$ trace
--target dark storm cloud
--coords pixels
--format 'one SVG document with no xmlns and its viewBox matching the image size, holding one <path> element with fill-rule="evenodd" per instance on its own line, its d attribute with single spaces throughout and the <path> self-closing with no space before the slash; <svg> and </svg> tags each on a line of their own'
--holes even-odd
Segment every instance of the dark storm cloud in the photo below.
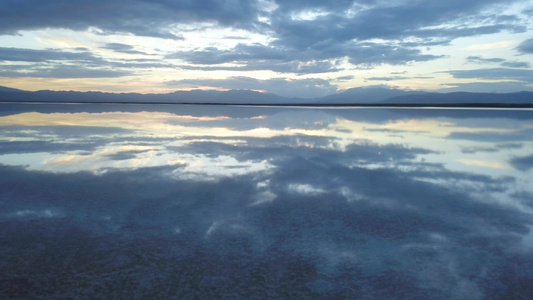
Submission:
<svg viewBox="0 0 533 300">
<path fill-rule="evenodd" d="M 488 7 L 510 3 L 499 0 L 482 1 L 478 0 L 465 2 L 456 0 L 439 3 L 428 1 L 384 3 L 373 1 L 275 1 L 277 8 L 271 11 L 264 10 L 265 1 L 226 0 L 222 1 L 205 0 L 199 1 L 149 1 L 145 0 L 127 1 L 83 1 L 74 3 L 62 0 L 48 1 L 25 0 L 0 4 L 0 33 L 15 34 L 20 31 L 48 28 L 63 28 L 75 30 L 92 30 L 101 34 L 117 33 L 178 39 L 180 26 L 206 22 L 212 25 L 243 29 L 253 32 L 268 34 L 273 40 L 267 45 L 240 45 L 228 50 L 210 48 L 187 52 L 178 52 L 167 56 L 198 65 L 191 68 L 210 70 L 272 70 L 278 72 L 303 74 L 338 71 L 337 60 L 347 59 L 353 64 L 368 67 L 384 64 L 396 65 L 436 59 L 442 56 L 425 54 L 419 48 L 423 46 L 445 44 L 457 38 L 507 31 L 517 32 L 525 30 L 518 16 L 489 13 Z M 128 45 L 117 43 L 110 43 L 103 47 L 122 53 L 144 54 Z M 529 53 L 527 40 L 518 48 L 520 52 Z M 224 63 L 237 63 L 239 66 L 217 66 Z M 317 14 L 307 20 L 305 14 Z M 374 41 L 380 39 L 380 44 Z"/>
<path fill-rule="evenodd" d="M 172 54 L 168 58 L 178 58 L 194 64 L 209 65 L 225 63 L 241 63 L 252 69 L 262 69 L 271 65 L 270 69 L 281 72 L 305 73 L 334 71 L 333 66 L 328 66 L 327 60 L 342 58 L 348 58 L 350 63 L 357 65 L 372 66 L 383 64 L 404 64 L 415 61 L 424 61 L 436 59 L 442 56 L 421 53 L 417 46 L 445 43 L 459 37 L 499 32 L 505 29 L 520 30 L 512 25 L 517 18 L 513 16 L 481 15 L 469 14 L 491 3 L 475 1 L 466 5 L 458 2 L 451 5 L 441 5 L 428 2 L 384 7 L 369 3 L 353 3 L 353 1 L 336 1 L 329 3 L 301 2 L 294 3 L 278 2 L 279 8 L 272 13 L 271 19 L 274 36 L 278 38 L 266 46 L 261 45 L 249 46 L 240 45 L 231 50 L 207 49 L 193 52 Z M 293 67 L 287 67 L 287 62 L 309 62 L 324 60 L 322 69 L 299 70 Z M 306 11 L 324 13 L 313 20 L 296 19 L 291 15 Z M 455 21 L 457 24 L 446 29 L 424 29 L 427 27 Z M 416 42 L 402 43 L 397 41 L 409 37 L 415 38 Z M 474 27 L 468 25 L 483 20 L 486 25 Z M 377 38 L 383 39 L 382 44 L 368 41 Z M 358 12 L 353 15 L 346 13 L 350 9 Z M 220 67 L 224 69 L 230 69 L 234 67 Z M 279 68 L 280 62 L 284 64 Z M 486 24 L 493 22 L 498 24 Z"/>
<path fill-rule="evenodd" d="M 533 54 L 533 38 L 532 38 L 522 42 L 517 48 L 518 51 L 523 54 Z"/>
<path fill-rule="evenodd" d="M 278 95 L 288 97 L 318 97 L 327 95 L 336 91 L 336 87 L 332 85 L 327 81 L 322 79 L 309 79 L 291 80 L 280 78 L 278 78 L 263 80 L 247 77 L 231 77 L 227 79 L 190 79 L 175 81 L 170 81 L 166 83 L 169 86 L 190 86 L 194 87 L 203 86 L 208 86 L 229 89 L 240 89 L 261 90 L 265 90 Z"/>
<path fill-rule="evenodd" d="M 121 33 L 130 33 L 140 36 L 146 36 L 177 39 L 182 38 L 168 30 L 171 26 L 177 23 L 202 22 L 216 22 L 224 26 L 244 26 L 254 20 L 255 14 L 254 1 L 237 0 L 233 1 L 215 1 L 211 0 L 193 1 L 146 1 L 142 0 L 130 1 L 119 0 L 113 1 L 106 1 L 98 0 L 73 2 L 62 0 L 48 1 L 24 0 L 22 1 L 5 1 L 0 4 L 0 20 L 1 18 L 0 33 L 7 34 L 15 34 L 21 30 L 31 30 L 47 28 L 62 28 L 76 30 L 86 30 L 90 28 L 97 28 L 102 34 Z"/>
<path fill-rule="evenodd" d="M 305 57 L 307 52 L 311 57 L 328 58 L 348 57 L 350 62 L 357 65 L 396 64 L 402 64 L 412 61 L 424 61 L 438 58 L 438 56 L 424 54 L 415 47 L 445 43 L 455 38 L 497 32 L 504 30 L 522 30 L 514 26 L 517 17 L 486 14 L 478 14 L 482 9 L 500 1 L 471 1 L 467 4 L 460 1 L 454 1 L 443 4 L 432 1 L 406 2 L 385 5 L 370 1 L 335 1 L 320 3 L 316 1 L 275 1 L 280 7 L 273 14 L 271 18 L 273 30 L 277 39 L 269 45 L 284 50 L 289 49 Z M 302 12 L 314 12 L 323 13 L 312 20 L 302 20 L 292 16 Z M 436 29 L 428 29 L 429 27 L 447 24 L 446 28 Z M 369 41 L 377 38 L 385 41 L 379 44 Z M 400 43 L 407 38 L 415 40 L 410 43 Z M 473 25 L 482 22 L 482 26 Z"/>
<path fill-rule="evenodd" d="M 500 1 L 470 1 L 466 3 L 456 0 L 444 3 L 436 3 L 432 1 L 402 2 L 388 5 L 378 4 L 374 2 L 344 1 L 337 4 L 337 1 L 321 4 L 302 2 L 295 4 L 288 4 L 284 1 L 277 1 L 281 6 L 274 17 L 273 26 L 280 37 L 280 44 L 287 45 L 300 50 L 310 47 L 316 49 L 325 45 L 342 43 L 354 40 L 362 41 L 377 38 L 388 40 L 399 40 L 409 37 L 420 38 L 418 45 L 438 43 L 446 43 L 454 38 L 496 32 L 507 29 L 512 30 L 518 30 L 513 23 L 517 17 L 480 14 L 481 10 Z M 317 9 L 328 14 L 311 21 L 301 20 L 295 20 L 290 17 L 292 13 L 306 10 L 311 11 Z M 446 24 L 448 28 L 434 29 L 428 27 Z M 344 13 L 350 10 L 354 11 L 353 15 Z M 480 24 L 483 20 L 482 26 L 472 26 L 472 24 Z"/>
</svg>

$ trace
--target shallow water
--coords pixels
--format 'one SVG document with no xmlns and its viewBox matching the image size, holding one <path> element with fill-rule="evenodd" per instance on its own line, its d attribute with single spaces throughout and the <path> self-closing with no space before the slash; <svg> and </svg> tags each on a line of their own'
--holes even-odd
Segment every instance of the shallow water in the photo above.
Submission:
<svg viewBox="0 0 533 300">
<path fill-rule="evenodd" d="M 533 297 L 533 110 L 374 109 L 339 109 L 174 105 L 30 105 L 0 104 L 0 293 L 10 298 L 152 298 L 246 298 L 476 299 Z"/>
</svg>

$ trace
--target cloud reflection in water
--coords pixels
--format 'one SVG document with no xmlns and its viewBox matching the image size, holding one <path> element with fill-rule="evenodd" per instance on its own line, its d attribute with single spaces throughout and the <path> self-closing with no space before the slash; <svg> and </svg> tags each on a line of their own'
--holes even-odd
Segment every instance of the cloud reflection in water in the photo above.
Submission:
<svg viewBox="0 0 533 300">
<path fill-rule="evenodd" d="M 354 109 L 334 110 L 224 107 L 148 107 L 149 111 L 139 111 L 137 106 L 122 106 L 118 112 L 94 105 L 94 112 L 42 111 L 33 107 L 0 117 L 0 223 L 0 253 L 9 259 L 1 262 L 0 291 L 13 297 L 54 297 L 83 294 L 91 298 L 117 295 L 139 297 L 172 297 L 377 298 L 487 299 L 533 296 L 533 273 L 526 267 L 533 262 L 531 238 L 533 200 L 531 157 L 533 144 L 530 138 L 532 112 L 503 111 L 497 120 L 476 110 L 469 119 L 461 110 L 456 118 L 453 111 Z M 56 289 L 45 289 L 53 281 Z"/>
</svg>

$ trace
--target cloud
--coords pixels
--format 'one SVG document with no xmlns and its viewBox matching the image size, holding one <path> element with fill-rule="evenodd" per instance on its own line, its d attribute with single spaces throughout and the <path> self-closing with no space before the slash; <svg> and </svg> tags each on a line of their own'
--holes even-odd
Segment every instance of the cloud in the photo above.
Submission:
<svg viewBox="0 0 533 300">
<path fill-rule="evenodd" d="M 118 152 L 105 155 L 105 156 L 111 160 L 128 160 L 136 158 L 138 154 L 142 154 L 147 152 L 150 150 L 131 150 L 127 151 L 120 151 Z"/>
<path fill-rule="evenodd" d="M 39 50 L 18 48 L 10 48 L 2 47 L 0 50 L 0 61 L 16 63 L 3 65 L 0 74 L 1 77 L 30 77 L 53 78 L 110 78 L 134 75 L 131 69 L 162 68 L 174 67 L 167 63 L 163 64 L 156 60 L 139 59 L 135 60 L 108 61 L 83 49 L 76 51 L 64 51 L 56 49 Z M 107 45 L 107 49 L 111 49 L 120 52 L 133 54 L 138 53 L 130 46 L 123 44 L 112 43 Z"/>
<path fill-rule="evenodd" d="M 101 68 L 88 68 L 80 66 L 62 65 L 57 65 L 52 67 L 38 66 L 28 68 L 26 65 L 24 69 L 19 69 L 16 71 L 0 71 L 0 77 L 26 77 L 49 78 L 113 78 L 134 75 L 130 72 Z"/>
<path fill-rule="evenodd" d="M 502 144 L 491 147 L 486 146 L 484 147 L 482 146 L 466 147 L 462 149 L 462 152 L 468 154 L 472 154 L 480 152 L 497 152 L 501 150 L 502 149 L 519 149 L 523 147 L 523 145 L 519 143 L 510 143 L 508 144 Z"/>
<path fill-rule="evenodd" d="M 347 75 L 345 76 L 340 76 L 335 79 L 339 81 L 344 81 L 353 79 L 356 77 L 352 75 Z"/>
<path fill-rule="evenodd" d="M 191 87 L 193 88 L 203 86 L 216 88 L 231 89 L 265 90 L 278 95 L 288 97 L 304 97 L 313 98 L 327 95 L 336 91 L 336 87 L 332 85 L 327 81 L 322 79 L 312 79 L 314 78 L 293 80 L 281 78 L 277 78 L 262 80 L 249 77 L 231 77 L 227 79 L 189 79 L 174 81 L 170 81 L 166 83 L 169 86 L 182 87 Z"/>
<path fill-rule="evenodd" d="M 44 50 L 39 50 L 19 48 L 0 47 L 0 60 L 3 61 L 30 62 L 64 61 L 72 61 L 96 63 L 100 63 L 103 61 L 99 58 L 94 56 L 90 53 L 86 51 L 78 52 L 71 52 L 54 49 Z"/>
<path fill-rule="evenodd" d="M 475 78 L 489 80 L 515 80 L 529 83 L 533 83 L 533 70 L 528 70 L 505 68 L 491 68 L 489 69 L 483 69 L 463 70 L 447 71 L 455 78 L 468 78 L 470 79 Z"/>
<path fill-rule="evenodd" d="M 488 58 L 490 59 L 480 57 L 478 56 L 470 56 L 466 58 L 468 62 L 485 64 L 486 63 L 498 63 L 503 66 L 511 68 L 529 68 L 530 64 L 527 62 L 520 62 L 516 61 L 512 62 L 501 58 Z"/>
<path fill-rule="evenodd" d="M 92 150 L 98 145 L 90 143 L 82 145 L 78 145 L 57 143 L 52 143 L 40 141 L 12 141 L 8 143 L 0 142 L 0 154 L 17 153 L 47 152 L 58 152 L 78 150 Z"/>
<path fill-rule="evenodd" d="M 319 73 L 337 71 L 336 62 L 328 60 L 332 57 L 326 57 L 313 56 L 312 54 L 298 53 L 290 49 L 282 49 L 258 44 L 250 45 L 240 44 L 229 50 L 221 50 L 212 47 L 199 51 L 188 51 L 176 52 L 165 57 L 168 59 L 179 59 L 198 66 L 182 66 L 182 68 L 208 70 L 270 70 L 285 73 Z M 227 63 L 237 64 L 237 66 L 220 65 Z"/>
<path fill-rule="evenodd" d="M 214 1 L 210 0 L 194 1 L 156 1 L 138 0 L 131 2 L 121 0 L 111 1 L 98 0 L 74 5 L 61 0 L 47 1 L 25 0 L 3 5 L 7 13 L 2 15 L 1 34 L 16 34 L 21 31 L 49 28 L 60 28 L 80 31 L 89 30 L 98 34 L 129 34 L 162 38 L 182 39 L 181 32 L 198 30 L 202 27 L 217 28 L 223 27 L 263 35 L 269 39 L 261 44 L 239 44 L 232 48 L 209 47 L 177 52 L 167 55 L 166 59 L 178 59 L 193 65 L 185 65 L 181 67 L 205 70 L 232 70 L 236 71 L 267 70 L 284 73 L 306 74 L 332 72 L 342 69 L 345 60 L 359 67 L 372 67 L 383 64 L 398 65 L 437 59 L 443 55 L 425 53 L 421 47 L 446 44 L 457 38 L 474 36 L 505 31 L 518 32 L 525 30 L 518 15 L 503 15 L 494 8 L 501 4 L 500 0 L 463 2 L 455 0 L 444 5 L 425 1 L 411 3 L 403 1 L 392 3 L 369 1 L 337 1 L 325 3 L 314 1 L 255 1 L 233 0 Z M 108 43 L 102 47 L 119 53 L 144 55 L 148 53 L 136 50 L 130 45 L 122 43 Z M 23 53 L 17 50 L 18 59 L 44 61 L 48 58 L 38 58 L 37 53 Z M 527 52 L 527 40 L 517 49 Z"/>
<path fill-rule="evenodd" d="M 390 6 L 346 1 L 324 4 L 312 2 L 285 3 L 287 1 L 277 1 L 278 8 L 270 14 L 270 31 L 275 40 L 266 45 L 238 45 L 232 49 L 223 49 L 211 48 L 188 52 L 177 52 L 166 57 L 180 59 L 190 63 L 200 65 L 193 67 L 199 69 L 242 70 L 267 69 L 279 72 L 308 73 L 330 72 L 337 70 L 335 60 L 347 58 L 351 64 L 368 67 L 384 64 L 400 65 L 412 62 L 439 59 L 441 55 L 426 54 L 419 50 L 419 46 L 447 43 L 454 38 L 498 32 L 506 29 L 513 30 L 523 30 L 513 25 L 517 17 L 492 14 L 470 15 L 499 1 L 484 2 L 474 1 L 466 5 L 454 2 L 450 5 L 442 6 L 425 2 L 416 4 L 398 3 Z M 470 26 L 478 19 L 484 19 L 486 26 Z M 446 28 L 429 29 L 432 25 L 447 24 Z M 227 66 L 223 63 L 234 63 L 240 66 Z M 402 42 L 408 37 L 414 42 Z M 405 18 L 415 14 L 418 18 Z M 381 39 L 379 43 L 372 40 Z M 312 68 L 304 67 L 309 64 Z"/>
<path fill-rule="evenodd" d="M 497 82 L 482 82 L 462 83 L 458 83 L 452 82 L 447 84 L 449 87 L 437 90 L 439 92 L 465 92 L 463 91 L 472 92 L 502 93 L 512 93 L 518 91 L 532 91 L 533 89 L 530 85 L 525 82 L 509 81 L 501 81 Z"/>
<path fill-rule="evenodd" d="M 411 77 L 397 76 L 390 76 L 386 77 L 375 77 L 365 78 L 365 80 L 376 81 L 388 81 L 401 80 L 408 79 Z"/>
<path fill-rule="evenodd" d="M 57 211 L 53 209 L 45 209 L 41 211 L 26 210 L 22 210 L 14 212 L 13 215 L 17 217 L 26 218 L 52 218 L 59 217 L 63 214 L 59 211 Z"/>
<path fill-rule="evenodd" d="M 178 66 L 182 69 L 189 70 L 216 71 L 220 70 L 233 71 L 243 71 L 266 70 L 270 70 L 276 72 L 285 73 L 308 74 L 312 74 L 330 72 L 338 71 L 334 62 L 322 61 L 303 62 L 299 61 L 287 62 L 270 62 L 262 60 L 261 61 L 247 62 L 238 62 L 241 66 L 215 65 L 211 65 L 207 64 L 199 66 L 183 65 Z"/>
<path fill-rule="evenodd" d="M 134 47 L 130 45 L 119 43 L 108 43 L 103 47 L 101 48 L 106 49 L 112 50 L 119 53 L 132 54 L 148 55 L 145 53 L 140 51 L 134 50 Z"/>
<path fill-rule="evenodd" d="M 306 74 L 338 71 L 339 59 L 348 58 L 349 62 L 356 65 L 371 66 L 383 64 L 400 65 L 415 61 L 426 61 L 436 59 L 442 56 L 423 54 L 420 50 L 393 43 L 389 44 L 362 42 L 347 42 L 339 45 L 332 45 L 318 49 L 309 48 L 305 49 L 292 48 L 285 45 L 266 46 L 262 45 L 238 45 L 234 48 L 229 50 L 220 50 L 216 48 L 210 48 L 198 51 L 177 52 L 166 56 L 167 59 L 180 59 L 192 64 L 201 65 L 192 67 L 182 66 L 188 68 L 208 70 L 271 70 L 276 72 Z M 232 63 L 239 66 L 228 66 L 219 64 Z"/>
<path fill-rule="evenodd" d="M 522 42 L 516 49 L 521 53 L 524 54 L 533 54 L 533 38 L 532 38 Z"/>
<path fill-rule="evenodd" d="M 527 171 L 533 168 L 533 155 L 528 155 L 530 156 L 516 157 L 512 158 L 510 161 L 511 165 L 517 169 L 518 170 L 523 171 Z"/>
<path fill-rule="evenodd" d="M 481 56 L 469 56 L 468 58 L 467 56 L 467 61 L 477 63 L 500 63 L 505 62 L 505 59 L 499 58 L 490 58 L 490 59 L 479 57 Z"/>
<path fill-rule="evenodd" d="M 325 191 L 319 188 L 317 188 L 309 184 L 290 184 L 287 189 L 291 192 L 297 193 L 305 195 L 318 195 L 324 193 Z"/>
<path fill-rule="evenodd" d="M 451 297 L 454 292 L 464 298 L 471 296 L 471 289 L 483 294 L 495 277 L 518 273 L 516 280 L 528 279 L 519 271 L 522 264 L 515 261 L 517 253 L 511 250 L 519 237 L 527 234 L 528 216 L 493 204 L 480 203 L 471 194 L 472 190 L 459 190 L 416 180 L 396 168 L 374 169 L 345 166 L 343 160 L 354 155 L 350 153 L 325 161 L 316 160 L 325 152 L 308 149 L 309 158 L 299 157 L 300 148 L 282 154 L 282 159 L 275 162 L 277 168 L 266 183 L 264 175 L 232 177 L 213 182 L 168 178 L 172 167 L 142 168 L 125 171 L 112 170 L 100 175 L 83 173 L 53 174 L 0 166 L 0 175 L 8 180 L 0 182 L 0 190 L 9 192 L 10 197 L 3 204 L 5 210 L 14 214 L 2 215 L 3 234 L 14 241 L 1 247 L 16 252 L 19 259 L 47 253 L 47 258 L 22 269 L 16 259 L 7 263 L 19 272 L 4 274 L 9 280 L 22 273 L 40 284 L 44 278 L 52 278 L 57 284 L 56 292 L 68 289 L 79 277 L 73 275 L 58 281 L 60 269 L 54 262 L 57 257 L 71 257 L 72 274 L 81 276 L 85 285 L 98 285 L 97 278 L 105 278 L 107 282 L 123 281 L 124 277 L 115 271 L 118 266 L 133 280 L 141 280 L 148 271 L 158 273 L 158 283 L 174 282 L 177 291 L 166 290 L 168 295 L 183 295 L 188 285 L 175 281 L 176 274 L 199 274 L 190 280 L 202 286 L 203 292 L 213 285 L 226 293 L 240 292 L 255 296 L 262 281 L 247 281 L 254 273 L 272 279 L 282 271 L 288 278 L 268 283 L 260 292 L 266 290 L 275 295 L 281 290 L 298 291 L 298 295 L 313 297 L 321 293 L 338 294 L 347 286 L 353 287 L 339 295 L 354 296 L 353 288 L 365 285 L 364 295 L 395 297 L 399 292 L 414 297 L 426 292 Z M 48 207 L 57 207 L 63 214 L 53 218 L 45 218 Z M 271 200 L 254 205 L 258 195 L 266 192 Z M 444 168 L 435 168 L 423 176 L 448 173 Z M 135 291 L 144 293 L 155 288 L 151 282 L 146 290 L 140 285 L 135 285 Z M 490 176 L 470 177 L 483 185 L 490 180 Z M 394 289 L 385 291 L 376 283 L 383 280 Z M 236 273 L 244 284 L 237 286 L 232 278 Z M 482 276 L 481 267 L 489 271 L 492 277 Z M 465 284 L 471 288 L 465 290 L 449 288 L 458 285 L 464 288 Z M 447 174 L 452 178 L 464 180 L 459 174 Z M 435 286 L 427 287 L 429 273 Z M 141 254 L 144 261 L 131 264 Z M 497 287 L 498 292 L 507 295 L 509 291 Z M 449 268 L 451 263 L 457 263 L 460 268 Z M 26 247 L 29 239 L 35 247 Z M 509 268 L 506 272 L 499 271 L 502 266 Z M 48 251 L 61 246 L 62 251 Z M 25 220 L 39 218 L 38 223 Z M 472 281 L 471 274 L 481 276 Z M 407 282 L 398 278 L 414 278 Z"/>
<path fill-rule="evenodd" d="M 530 66 L 531 65 L 527 62 L 518 62 L 514 61 L 516 62 L 504 62 L 500 65 L 507 67 L 514 68 L 529 68 Z"/>
<path fill-rule="evenodd" d="M 500 14 L 484 14 L 479 12 L 500 1 L 471 1 L 467 4 L 457 1 L 449 2 L 445 5 L 437 4 L 427 1 L 414 3 L 402 2 L 386 5 L 369 2 L 357 2 L 347 1 L 324 4 L 308 3 L 300 3 L 287 5 L 285 1 L 277 1 L 280 6 L 274 17 L 273 26 L 278 33 L 281 41 L 276 43 L 290 46 L 300 50 L 310 47 L 315 49 L 324 46 L 333 44 L 337 45 L 345 42 L 354 40 L 363 41 L 377 38 L 387 40 L 399 40 L 411 37 L 420 39 L 419 45 L 426 43 L 445 43 L 454 38 L 481 34 L 515 28 L 514 22 L 517 18 L 513 16 L 500 16 Z M 314 8 L 326 14 L 311 21 L 301 20 L 291 18 L 292 13 L 302 11 L 313 11 Z M 433 29 L 430 27 L 447 24 L 447 28 Z M 477 23 L 482 19 L 486 22 L 481 26 L 471 26 Z M 337 24 L 333 28 L 330 24 Z"/>
<path fill-rule="evenodd" d="M 120 77 L 129 75 L 131 73 L 127 72 L 106 68 L 104 60 L 86 51 L 79 52 L 63 51 L 55 49 L 41 50 L 2 47 L 0 50 L 0 61 L 26 63 L 24 64 L 11 64 L 3 65 L 0 74 L 1 77 L 30 77 L 53 78 L 87 78 Z"/>
<path fill-rule="evenodd" d="M 319 3 L 315 1 L 254 1 L 232 0 L 217 1 L 205 0 L 193 2 L 187 1 L 154 1 L 138 0 L 133 2 L 117 0 L 113 1 L 98 0 L 74 5 L 60 0 L 43 2 L 32 0 L 25 0 L 14 3 L 4 3 L 2 11 L 10 11 L 2 16 L 3 21 L 0 31 L 5 34 L 14 34 L 22 30 L 30 30 L 46 28 L 61 28 L 77 30 L 95 29 L 102 34 L 117 33 L 130 33 L 135 35 L 179 39 L 179 25 L 205 22 L 233 28 L 241 28 L 254 31 L 271 30 L 285 43 L 290 42 L 291 38 L 298 38 L 293 45 L 304 43 L 312 45 L 321 40 L 366 40 L 374 38 L 401 39 L 410 36 L 426 38 L 430 34 L 435 34 L 430 27 L 445 24 L 449 26 L 438 31 L 440 35 L 439 39 L 446 39 L 508 29 L 517 30 L 519 26 L 515 24 L 517 17 L 486 13 L 487 8 L 502 1 L 471 1 L 467 4 L 457 1 L 451 1 L 444 5 L 427 2 L 410 3 L 406 2 L 397 2 L 393 4 L 378 3 L 370 1 L 337 1 L 330 3 Z M 340 25 L 335 27 L 323 26 L 334 20 Z M 476 27 L 469 25 L 483 19 L 483 25 Z"/>
<path fill-rule="evenodd" d="M 503 132 L 454 132 L 450 133 L 449 138 L 454 139 L 465 139 L 473 141 L 496 142 L 509 142 L 522 141 L 528 136 L 533 135 L 533 129 L 523 128 L 519 128 L 511 131 Z"/>
<path fill-rule="evenodd" d="M 103 34 L 121 33 L 126 34 L 130 33 L 139 36 L 145 36 L 174 39 L 182 38 L 171 29 L 175 24 L 194 22 L 214 22 L 224 26 L 244 27 L 252 22 L 257 14 L 254 1 L 214 1 L 208 0 L 191 2 L 187 1 L 150 1 L 138 0 L 133 2 L 120 0 L 114 1 L 108 1 L 98 0 L 73 4 L 67 1 L 60 0 L 43 2 L 32 0 L 25 0 L 12 3 L 0 3 L 0 10 L 10 12 L 2 15 L 4 21 L 0 27 L 0 33 L 7 34 L 15 34 L 22 30 L 32 30 L 46 28 L 59 28 L 77 30 L 88 30 L 95 27 L 97 32 Z"/>
</svg>

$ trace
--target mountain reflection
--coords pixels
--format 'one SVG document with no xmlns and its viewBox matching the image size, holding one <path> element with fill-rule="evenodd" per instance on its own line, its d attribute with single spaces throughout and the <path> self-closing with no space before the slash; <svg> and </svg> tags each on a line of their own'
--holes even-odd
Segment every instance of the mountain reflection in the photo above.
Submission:
<svg viewBox="0 0 533 300">
<path fill-rule="evenodd" d="M 320 109 L 256 107 L 147 106 L 145 111 L 134 105 L 117 108 L 98 105 L 72 108 L 67 105 L 51 107 L 23 106 L 0 115 L 0 255 L 10 258 L 1 263 L 0 291 L 12 297 L 62 297 L 66 295 L 86 295 L 90 298 L 109 297 L 117 287 L 132 297 L 197 298 L 251 297 L 276 298 L 391 298 L 472 299 L 533 297 L 533 274 L 525 269 L 533 262 L 533 163 L 533 111 L 504 111 L 496 118 L 493 111 L 472 111 L 470 118 L 463 110 Z M 56 289 L 44 288 L 54 281 Z M 65 277 L 64 264 L 70 265 Z"/>
</svg>

